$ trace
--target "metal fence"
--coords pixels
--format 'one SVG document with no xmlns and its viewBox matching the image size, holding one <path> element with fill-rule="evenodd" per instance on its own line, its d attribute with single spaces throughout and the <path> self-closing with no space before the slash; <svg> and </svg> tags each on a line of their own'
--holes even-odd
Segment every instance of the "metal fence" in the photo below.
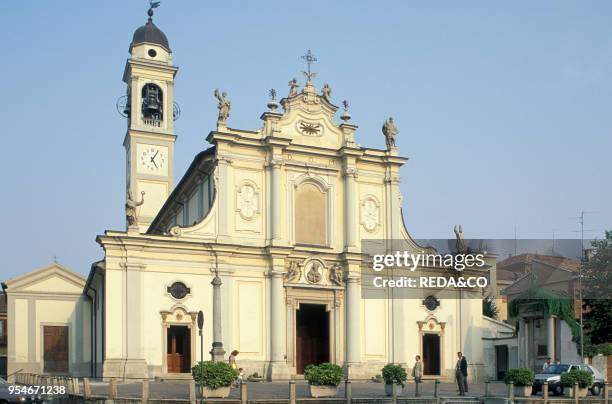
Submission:
<svg viewBox="0 0 612 404">
<path fill-rule="evenodd" d="M 514 387 L 511 383 L 507 387 L 507 395 L 489 395 L 489 384 L 485 383 L 484 395 L 480 397 L 439 397 L 438 380 L 433 382 L 433 391 L 428 391 L 421 397 L 392 396 L 388 397 L 353 397 L 351 381 L 345 381 L 343 388 L 343 397 L 323 398 L 297 397 L 295 380 L 289 381 L 286 398 L 249 399 L 248 384 L 242 383 L 239 387 L 239 398 L 229 399 L 204 399 L 198 394 L 199 388 L 192 379 L 184 384 L 184 389 L 177 397 L 167 398 L 151 397 L 149 380 L 141 380 L 127 384 L 133 393 L 127 396 L 119 394 L 119 379 L 113 378 L 106 382 L 95 382 L 96 389 L 92 389 L 92 382 L 87 378 L 75 378 L 24 373 L 14 374 L 14 382 L 23 386 L 50 386 L 62 394 L 49 395 L 55 402 L 114 403 L 128 404 L 135 403 L 187 403 L 194 404 L 202 402 L 210 403 L 265 404 L 372 404 L 380 403 L 385 404 L 609 404 L 609 390 L 606 382 L 600 396 L 579 397 L 577 385 L 573 388 L 573 397 L 563 397 L 549 396 L 547 385 L 542 388 L 543 396 L 518 397 L 514 395 Z"/>
</svg>

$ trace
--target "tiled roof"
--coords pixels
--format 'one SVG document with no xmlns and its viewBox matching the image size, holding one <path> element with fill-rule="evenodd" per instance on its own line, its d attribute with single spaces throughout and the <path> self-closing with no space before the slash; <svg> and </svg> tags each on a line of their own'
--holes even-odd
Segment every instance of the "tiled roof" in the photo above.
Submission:
<svg viewBox="0 0 612 404">
<path fill-rule="evenodd" d="M 578 272 L 580 268 L 580 262 L 576 260 L 565 257 L 539 254 L 531 254 L 528 253 L 510 257 L 502 261 L 497 263 L 497 269 L 508 270 L 512 271 L 530 264 L 534 261 L 536 261 L 556 267 L 574 272 Z"/>
<path fill-rule="evenodd" d="M 519 278 L 519 274 L 515 272 L 497 268 L 497 280 L 500 281 L 515 281 Z"/>
</svg>

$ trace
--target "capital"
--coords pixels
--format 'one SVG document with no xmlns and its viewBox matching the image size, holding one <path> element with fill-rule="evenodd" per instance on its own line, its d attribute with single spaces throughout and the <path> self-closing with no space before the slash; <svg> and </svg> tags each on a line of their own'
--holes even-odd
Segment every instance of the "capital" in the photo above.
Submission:
<svg viewBox="0 0 612 404">
<path fill-rule="evenodd" d="M 213 285 L 213 287 L 217 287 L 222 285 L 222 283 L 221 278 L 217 275 L 216 275 L 211 282 L 211 285 Z"/>
<path fill-rule="evenodd" d="M 345 177 L 350 177 L 357 178 L 358 176 L 358 172 L 357 168 L 351 167 L 346 167 L 343 173 Z"/>
</svg>

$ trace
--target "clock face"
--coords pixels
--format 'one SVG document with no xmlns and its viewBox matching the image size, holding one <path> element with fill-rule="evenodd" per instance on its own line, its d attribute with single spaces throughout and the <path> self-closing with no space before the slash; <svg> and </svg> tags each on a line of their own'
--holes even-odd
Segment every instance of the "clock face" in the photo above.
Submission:
<svg viewBox="0 0 612 404">
<path fill-rule="evenodd" d="M 139 164 L 144 172 L 156 173 L 161 171 L 161 170 L 165 169 L 167 162 L 167 156 L 165 150 L 162 150 L 162 148 L 153 146 L 146 146 L 138 151 L 138 156 Z"/>
</svg>

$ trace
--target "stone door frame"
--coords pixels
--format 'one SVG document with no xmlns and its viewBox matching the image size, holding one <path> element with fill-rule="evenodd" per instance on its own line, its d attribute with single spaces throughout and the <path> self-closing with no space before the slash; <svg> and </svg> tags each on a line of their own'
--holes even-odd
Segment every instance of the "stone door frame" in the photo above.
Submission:
<svg viewBox="0 0 612 404">
<path fill-rule="evenodd" d="M 431 334 L 438 335 L 440 339 L 440 372 L 439 376 L 443 376 L 445 368 L 445 353 L 444 334 L 446 322 L 440 322 L 433 316 L 429 316 L 423 321 L 417 321 L 419 341 L 419 354 L 423 359 L 423 336 L 426 334 Z"/>
<path fill-rule="evenodd" d="M 296 373 L 297 329 L 297 314 L 300 304 L 313 304 L 324 305 L 329 317 L 329 357 L 330 363 L 342 364 L 343 358 L 342 354 L 344 347 L 342 336 L 343 329 L 342 326 L 342 309 L 344 298 L 344 292 L 339 288 L 318 288 L 303 286 L 286 286 L 287 344 L 287 365 L 291 366 Z"/>
<path fill-rule="evenodd" d="M 162 375 L 168 375 L 167 362 L 168 339 L 167 334 L 170 326 L 185 326 L 189 328 L 190 340 L 190 367 L 194 365 L 198 359 L 196 358 L 197 354 L 196 350 L 197 330 L 197 312 L 189 312 L 182 304 L 176 304 L 169 310 L 160 311 L 162 335 Z"/>
</svg>

